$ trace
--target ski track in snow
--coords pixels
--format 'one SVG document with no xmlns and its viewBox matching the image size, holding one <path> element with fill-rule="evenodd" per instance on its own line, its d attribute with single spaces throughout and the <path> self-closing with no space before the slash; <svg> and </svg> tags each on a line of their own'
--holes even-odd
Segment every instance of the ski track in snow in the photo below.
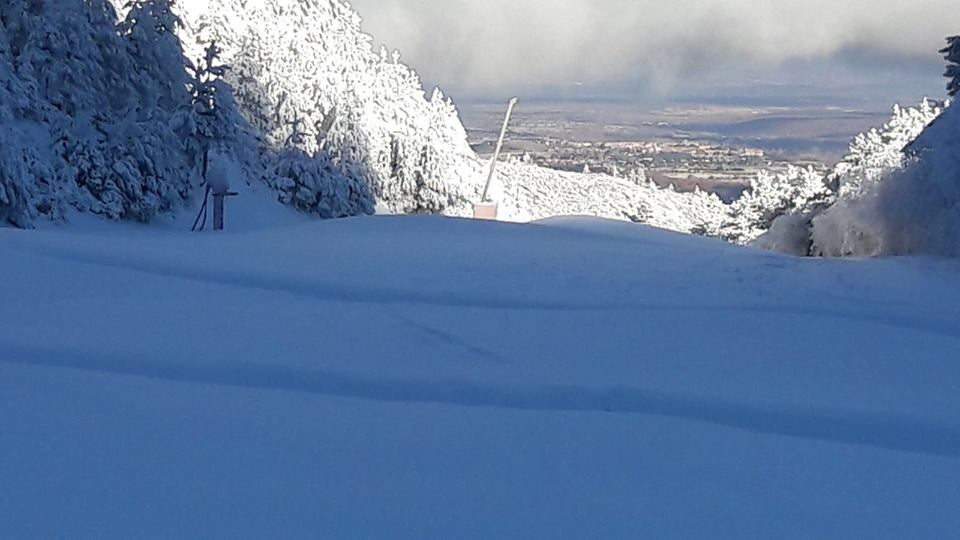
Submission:
<svg viewBox="0 0 960 540">
<path fill-rule="evenodd" d="M 297 369 L 274 365 L 248 363 L 228 366 L 203 366 L 178 364 L 169 360 L 132 362 L 128 358 L 70 350 L 44 349 L 0 342 L 8 357 L 0 360 L 4 364 L 85 371 L 120 376 L 139 377 L 171 382 L 225 386 L 254 390 L 294 392 L 378 402 L 420 403 L 533 411 L 653 415 L 702 422 L 764 434 L 862 446 L 958 459 L 960 455 L 960 426 L 893 414 L 876 414 L 744 403 L 690 396 L 658 393 L 627 386 L 589 387 L 570 385 L 511 385 L 457 381 L 399 380 L 317 370 Z"/>
<path fill-rule="evenodd" d="M 860 322 L 900 329 L 914 330 L 960 340 L 960 323 L 931 317 L 907 316 L 882 312 L 864 313 L 861 309 L 841 310 L 786 303 L 696 304 L 682 304 L 627 302 L 609 302 L 603 303 L 546 301 L 534 298 L 498 297 L 489 292 L 479 295 L 459 293 L 434 293 L 411 289 L 407 290 L 375 287 L 353 283 L 347 284 L 325 283 L 318 280 L 271 276 L 266 278 L 225 269 L 188 268 L 161 260 L 133 260 L 104 253 L 94 254 L 71 250 L 43 248 L 25 244 L 16 244 L 15 248 L 21 252 L 52 259 L 101 267 L 131 271 L 168 278 L 176 278 L 209 284 L 310 297 L 320 300 L 365 305 L 419 305 L 439 307 L 529 311 L 642 311 L 755 313 L 773 315 L 803 316 Z"/>
<path fill-rule="evenodd" d="M 404 316 L 394 312 L 390 314 L 395 320 L 404 326 L 420 333 L 444 343 L 461 349 L 473 355 L 493 362 L 499 364 L 509 364 L 513 363 L 510 359 L 498 353 L 470 342 L 451 333 Z"/>
</svg>

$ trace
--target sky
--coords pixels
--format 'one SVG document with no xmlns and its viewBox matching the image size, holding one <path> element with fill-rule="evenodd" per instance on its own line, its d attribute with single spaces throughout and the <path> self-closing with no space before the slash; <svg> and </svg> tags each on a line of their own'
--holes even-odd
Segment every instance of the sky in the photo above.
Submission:
<svg viewBox="0 0 960 540">
<path fill-rule="evenodd" d="M 726 98 L 767 100 L 868 98 L 887 103 L 891 100 L 944 97 L 943 62 L 938 52 L 946 36 L 960 33 L 960 11 L 955 0 L 508 0 L 352 0 L 364 20 L 363 27 L 378 43 L 401 50 L 405 62 L 413 66 L 430 86 L 438 84 L 454 96 L 470 99 L 498 98 L 516 93 L 541 97 L 611 98 L 653 102 L 670 99 Z"/>
</svg>

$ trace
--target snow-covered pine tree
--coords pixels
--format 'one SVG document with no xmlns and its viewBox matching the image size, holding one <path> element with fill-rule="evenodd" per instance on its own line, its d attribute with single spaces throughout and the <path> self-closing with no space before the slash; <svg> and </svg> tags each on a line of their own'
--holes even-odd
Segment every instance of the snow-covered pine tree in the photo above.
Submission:
<svg viewBox="0 0 960 540">
<path fill-rule="evenodd" d="M 14 87 L 18 82 L 14 75 L 13 59 L 5 29 L 6 24 L 0 24 L 0 224 L 7 223 L 19 226 L 27 226 L 31 209 L 32 195 L 29 191 L 32 183 L 28 173 L 23 168 L 15 132 L 9 128 L 15 122 L 15 114 L 11 107 L 15 96 L 19 93 Z"/>
<path fill-rule="evenodd" d="M 299 210 L 327 218 L 336 218 L 373 213 L 373 197 L 366 185 L 357 177 L 350 177 L 340 172 L 326 153 L 319 149 L 311 155 L 300 148 L 310 136 L 304 129 L 302 119 L 295 118 L 290 121 L 290 134 L 284 148 L 272 154 L 269 167 L 266 171 L 267 182 L 278 192 L 280 201 L 290 205 Z"/>
<path fill-rule="evenodd" d="M 204 48 L 204 55 L 195 63 L 189 63 L 187 67 L 189 74 L 186 84 L 189 91 L 190 103 L 186 117 L 181 119 L 177 126 L 184 138 L 187 153 L 191 162 L 195 178 L 206 179 L 209 156 L 210 152 L 228 151 L 236 139 L 237 126 L 232 115 L 233 109 L 232 90 L 222 79 L 230 67 L 220 61 L 221 50 L 214 41 Z"/>
<path fill-rule="evenodd" d="M 832 256 L 864 256 L 922 254 L 960 256 L 960 109 L 952 104 L 908 146 L 910 156 L 901 167 L 891 169 L 861 192 L 838 199 L 835 204 L 813 220 L 813 254 Z"/>
<path fill-rule="evenodd" d="M 807 192 L 810 198 L 800 196 L 799 205 L 792 203 L 771 222 L 764 226 L 755 221 L 753 226 L 749 226 L 747 216 L 756 215 L 759 210 L 741 209 L 742 205 L 751 206 L 752 195 L 732 205 L 731 219 L 725 227 L 727 235 L 734 240 L 745 239 L 760 247 L 789 253 L 795 255 L 816 255 L 824 252 L 813 239 L 814 220 L 838 201 L 857 199 L 875 190 L 878 183 L 908 164 L 908 145 L 935 119 L 943 112 L 944 104 L 925 99 L 918 107 L 894 106 L 891 118 L 881 127 L 871 129 L 855 137 L 850 145 L 848 153 L 825 177 L 826 191 L 822 191 L 818 183 L 809 184 L 816 190 Z M 745 216 L 738 216 L 737 211 L 746 210 Z M 739 231 L 752 231 L 745 235 Z"/>
<path fill-rule="evenodd" d="M 440 94 L 434 99 L 427 99 L 416 73 L 398 61 L 400 55 L 374 52 L 370 37 L 361 32 L 359 15 L 343 0 L 320 2 L 308 0 L 267 0 L 237 4 L 232 0 L 197 0 L 180 6 L 195 43 L 216 39 L 223 48 L 225 60 L 235 68 L 227 75 L 245 119 L 263 131 L 265 145 L 281 149 L 290 135 L 290 118 L 299 118 L 307 128 L 317 131 L 296 147 L 311 155 L 320 150 L 328 154 L 335 167 L 346 176 L 359 178 L 388 210 L 399 212 L 429 212 L 468 213 L 468 200 L 479 193 L 482 174 L 479 163 L 466 141 L 466 134 L 453 105 Z"/>
<path fill-rule="evenodd" d="M 751 187 L 736 201 L 728 207 L 727 217 L 720 227 L 720 237 L 735 243 L 746 244 L 752 242 L 769 230 L 775 220 L 785 215 L 808 213 L 829 199 L 831 193 L 822 175 L 811 168 L 790 167 L 785 173 L 773 174 L 763 170 L 751 182 Z"/>
<path fill-rule="evenodd" d="M 935 119 L 943 112 L 945 104 L 925 98 L 917 107 L 906 107 L 895 105 L 890 119 L 881 127 L 871 129 L 856 136 L 850 144 L 848 152 L 827 176 L 827 182 L 839 197 L 854 196 L 870 186 L 891 170 L 900 168 L 904 165 L 906 158 L 905 148 Z"/>
<path fill-rule="evenodd" d="M 37 216 L 44 216 L 51 219 L 60 219 L 64 212 L 62 194 L 49 154 L 42 148 L 49 143 L 45 132 L 39 129 L 34 120 L 36 112 L 25 97 L 31 91 L 12 75 L 12 67 L 0 44 L 0 225 L 9 224 L 23 228 L 30 227 Z"/>
<path fill-rule="evenodd" d="M 948 78 L 948 86 L 947 84 L 948 95 L 952 97 L 960 93 L 960 36 L 953 36 L 947 39 L 948 46 L 940 51 L 944 55 L 948 65 L 944 76 Z"/>
<path fill-rule="evenodd" d="M 176 207 L 189 191 L 189 183 L 182 181 L 184 160 L 178 137 L 169 126 L 169 118 L 186 96 L 184 87 L 173 84 L 153 69 L 162 58 L 183 56 L 170 36 L 158 40 L 154 48 L 148 36 L 157 32 L 156 25 L 138 29 L 135 21 L 121 28 L 112 5 L 104 0 L 64 0 L 55 2 L 8 0 L 3 10 L 5 31 L 12 37 L 11 50 L 17 78 L 33 92 L 27 97 L 36 112 L 33 119 L 36 144 L 53 154 L 45 160 L 55 172 L 55 189 L 61 202 L 113 218 L 148 220 L 156 213 Z M 140 58 L 149 48 L 155 62 Z M 173 47 L 159 46 L 164 39 Z M 135 34 L 145 39 L 133 40 Z"/>
<path fill-rule="evenodd" d="M 200 148 L 217 145 L 219 156 L 236 161 L 248 179 L 262 179 L 294 205 L 327 218 L 374 211 L 370 178 L 376 174 L 375 129 L 368 129 L 373 102 L 356 99 L 342 86 L 338 88 L 350 99 L 324 99 L 330 80 L 363 90 L 365 83 L 355 75 L 371 68 L 360 44 L 370 44 L 359 32 L 359 23 L 347 4 L 286 1 L 257 2 L 256 13 L 279 25 L 262 37 L 254 27 L 237 35 L 236 4 L 228 2 L 216 13 L 204 10 L 204 33 L 223 28 L 225 36 L 243 35 L 242 56 L 248 66 L 267 66 L 263 73 L 245 72 L 236 85 L 247 113 L 259 109 L 263 114 L 240 116 L 229 84 L 215 73 L 225 62 L 201 64 L 202 71 L 189 73 L 179 37 L 190 36 L 191 56 L 205 47 L 179 26 L 180 5 L 171 0 L 0 0 L 0 196 L 0 221 L 27 227 L 38 216 L 58 218 L 68 206 L 114 219 L 146 220 L 188 202 L 196 185 Z M 323 11 L 328 17 L 322 27 L 332 35 L 321 47 L 306 31 L 299 34 L 305 41 L 283 41 L 293 9 L 302 15 Z M 303 137 L 289 138 L 289 118 L 301 116 Z M 416 165 L 427 171 L 422 144 L 411 150 Z M 218 117 L 196 114 L 216 96 Z M 330 56 L 323 71 L 311 70 L 319 51 Z M 302 60 L 290 52 L 302 44 L 311 55 Z M 287 152 L 288 139 L 297 151 Z M 415 112 L 426 123 L 428 115 Z"/>
<path fill-rule="evenodd" d="M 172 110 L 183 105 L 183 89 L 188 82 L 186 69 L 187 64 L 178 32 L 182 31 L 183 23 L 175 11 L 177 0 L 130 0 L 124 6 L 126 15 L 119 25 L 119 30 L 127 39 L 135 57 L 142 61 L 141 68 L 151 73 L 150 79 L 158 84 L 159 90 L 154 96 L 149 85 L 141 90 L 146 105 L 160 107 L 166 110 Z"/>
</svg>

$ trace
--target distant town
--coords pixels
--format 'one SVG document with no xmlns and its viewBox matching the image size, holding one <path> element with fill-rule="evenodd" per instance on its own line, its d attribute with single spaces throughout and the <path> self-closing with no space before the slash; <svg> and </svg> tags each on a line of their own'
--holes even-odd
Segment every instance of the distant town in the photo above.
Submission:
<svg viewBox="0 0 960 540">
<path fill-rule="evenodd" d="M 649 179 L 662 186 L 673 185 L 678 191 L 691 191 L 697 188 L 714 193 L 728 201 L 738 197 L 760 170 L 779 172 L 792 165 L 810 166 L 823 171 L 826 167 L 820 162 L 789 163 L 770 159 L 763 150 L 750 148 L 737 148 L 706 141 L 680 139 L 651 142 L 601 142 L 597 143 L 547 139 L 542 142 L 543 150 L 535 152 L 525 151 L 523 158 L 542 166 L 565 171 L 608 174 L 612 176 L 636 179 Z"/>
<path fill-rule="evenodd" d="M 847 143 L 838 143 L 821 133 L 816 117 L 803 111 L 768 111 L 720 109 L 639 114 L 612 106 L 596 105 L 574 116 L 565 113 L 562 108 L 529 103 L 513 117 L 504 150 L 508 157 L 563 171 L 599 173 L 636 180 L 648 179 L 662 186 L 672 185 L 679 191 L 702 190 L 715 193 L 726 201 L 736 199 L 748 186 L 759 171 L 781 172 L 791 166 L 811 168 L 823 172 L 844 153 Z M 482 158 L 491 156 L 503 113 L 499 105 L 467 106 L 462 112 L 472 146 Z M 844 133 L 841 138 L 848 142 L 856 132 L 878 123 L 882 117 L 849 111 L 844 117 L 850 134 Z M 766 131 L 743 135 L 744 126 L 762 120 Z"/>
</svg>

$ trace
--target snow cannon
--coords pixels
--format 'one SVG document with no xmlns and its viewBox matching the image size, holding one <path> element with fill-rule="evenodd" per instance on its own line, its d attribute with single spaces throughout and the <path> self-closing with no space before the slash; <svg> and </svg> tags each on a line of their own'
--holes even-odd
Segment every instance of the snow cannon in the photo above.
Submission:
<svg viewBox="0 0 960 540">
<path fill-rule="evenodd" d="M 480 219 L 497 219 L 497 213 L 498 207 L 497 203 L 489 200 L 489 193 L 498 160 L 513 111 L 519 99 L 515 97 L 509 100 L 508 106 L 501 131 L 499 135 L 496 147 L 491 160 L 488 174 L 480 202 L 474 205 L 474 217 Z"/>
</svg>

